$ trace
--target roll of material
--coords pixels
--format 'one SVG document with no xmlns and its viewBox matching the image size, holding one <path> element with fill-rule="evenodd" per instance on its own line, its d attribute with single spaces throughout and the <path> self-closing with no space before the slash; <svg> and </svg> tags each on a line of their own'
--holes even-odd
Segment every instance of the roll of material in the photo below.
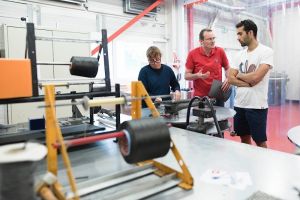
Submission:
<svg viewBox="0 0 300 200">
<path fill-rule="evenodd" d="M 36 200 L 37 198 L 34 189 L 34 174 L 36 166 L 36 163 L 31 161 L 27 161 L 29 162 L 8 163 L 2 164 L 0 166 L 0 183 L 1 187 L 0 192 L 0 199 L 3 200 L 15 200 L 19 199 L 26 200 Z"/>
<path fill-rule="evenodd" d="M 222 81 L 218 80 L 213 80 L 213 82 L 208 95 L 210 97 L 215 98 L 219 100 L 221 100 L 225 102 L 230 98 L 232 92 L 232 88 L 234 87 L 230 86 L 228 90 L 225 93 L 222 89 L 222 83 L 223 85 Z"/>
<path fill-rule="evenodd" d="M 70 74 L 79 76 L 92 78 L 96 77 L 98 70 L 98 62 L 97 58 L 91 57 L 78 57 L 73 56 L 70 61 L 71 63 L 70 70 Z"/>
<path fill-rule="evenodd" d="M 170 148 L 170 143 L 171 141 L 169 129 L 163 120 L 159 119 L 142 119 L 140 120 L 136 120 L 126 121 L 121 124 L 121 128 L 125 130 L 125 135 L 123 138 L 119 138 L 119 144 L 121 153 L 127 163 L 131 163 L 130 164 L 139 162 L 164 156 L 167 154 Z"/>
<path fill-rule="evenodd" d="M 0 200 L 15 200 L 19 199 L 26 200 L 36 200 L 36 195 L 34 189 L 34 174 L 37 162 L 35 162 L 40 160 L 46 155 L 47 151 L 46 147 L 40 144 L 32 143 L 20 143 L 16 144 L 5 145 L 0 147 Z"/>
</svg>

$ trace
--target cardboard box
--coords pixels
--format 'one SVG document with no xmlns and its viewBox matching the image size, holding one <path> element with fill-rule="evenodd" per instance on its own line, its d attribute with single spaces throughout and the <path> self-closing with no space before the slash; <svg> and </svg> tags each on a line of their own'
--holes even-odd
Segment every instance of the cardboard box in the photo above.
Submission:
<svg viewBox="0 0 300 200">
<path fill-rule="evenodd" d="M 5 99 L 25 97 L 31 97 L 32 95 L 32 80 L 31 67 L 31 63 L 29 59 L 0 59 L 0 99 Z"/>
</svg>

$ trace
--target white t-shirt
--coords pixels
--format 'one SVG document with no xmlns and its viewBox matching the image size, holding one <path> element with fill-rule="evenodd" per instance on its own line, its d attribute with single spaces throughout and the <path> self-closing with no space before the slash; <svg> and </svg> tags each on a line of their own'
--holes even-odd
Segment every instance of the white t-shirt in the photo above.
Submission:
<svg viewBox="0 0 300 200">
<path fill-rule="evenodd" d="M 252 87 L 236 87 L 235 106 L 242 108 L 263 109 L 268 108 L 268 88 L 270 71 L 269 71 L 259 83 Z M 270 70 L 273 66 L 273 50 L 270 48 L 259 43 L 259 44 L 252 52 L 247 52 L 248 48 L 241 51 L 236 58 L 233 68 L 239 71 L 239 73 L 249 73 L 258 69 L 261 64 L 266 64 L 270 65 Z"/>
</svg>

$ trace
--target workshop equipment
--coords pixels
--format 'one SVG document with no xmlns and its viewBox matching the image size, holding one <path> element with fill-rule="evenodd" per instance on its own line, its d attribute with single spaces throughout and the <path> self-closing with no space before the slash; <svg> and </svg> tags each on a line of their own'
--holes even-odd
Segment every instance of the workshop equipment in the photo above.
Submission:
<svg viewBox="0 0 300 200">
<path fill-rule="evenodd" d="M 61 145 L 61 148 L 60 148 L 63 161 L 66 168 L 69 183 L 75 196 L 73 199 L 78 200 L 79 198 L 77 194 L 77 190 L 75 180 L 72 171 L 71 167 L 71 163 L 68 156 L 66 148 L 63 141 L 63 137 L 57 121 L 56 114 L 54 106 L 55 98 L 55 90 L 54 86 L 45 86 L 45 103 L 50 106 L 45 110 L 46 114 L 46 142 L 48 151 L 47 160 L 47 170 L 57 176 L 58 165 L 57 167 L 57 150 L 51 145 L 58 141 Z M 62 190 L 62 186 L 57 182 L 53 185 L 53 191 L 59 199 L 64 199 L 64 194 Z"/>
<path fill-rule="evenodd" d="M 175 101 L 171 100 L 163 101 L 162 104 L 163 104 L 165 109 L 164 111 L 166 115 L 178 115 L 178 112 L 181 110 L 188 108 L 190 100 L 191 99 L 180 99 L 182 100 Z M 197 106 L 199 103 L 196 101 L 194 101 L 192 106 Z"/>
<path fill-rule="evenodd" d="M 230 98 L 233 88 L 234 87 L 230 85 L 227 91 L 224 92 L 222 89 L 223 82 L 219 80 L 214 79 L 213 81 L 209 92 L 208 95 L 210 98 L 214 98 L 221 101 L 225 102 Z"/>
<path fill-rule="evenodd" d="M 215 100 L 208 97 L 195 97 L 190 100 L 184 100 L 174 101 L 170 100 L 161 102 L 164 106 L 164 112 L 162 116 L 165 118 L 166 122 L 169 122 L 176 127 L 183 128 L 197 132 L 215 136 L 222 137 L 223 139 L 223 131 L 229 129 L 231 125 L 227 120 L 235 115 L 235 111 L 228 108 L 213 106 Z M 82 105 L 84 109 L 88 109 L 95 106 L 99 105 L 114 104 L 112 105 L 121 104 L 128 104 L 130 101 L 134 107 L 141 108 L 137 105 L 139 101 L 148 99 L 150 100 L 154 97 L 143 94 L 139 96 L 133 96 L 129 97 L 123 96 L 116 98 L 111 98 L 90 100 L 88 97 L 84 97 L 81 101 L 75 102 L 74 101 L 73 105 Z M 186 109 L 186 112 L 186 120 L 181 120 L 179 115 L 179 111 Z M 190 122 L 190 110 L 193 106 L 192 114 L 198 118 L 194 122 Z M 156 110 L 155 106 L 151 102 L 150 105 L 152 110 Z M 54 106 L 60 106 L 71 105 L 68 103 L 66 104 L 57 104 Z M 157 112 L 152 116 L 156 117 L 161 114 Z M 163 95 L 166 96 L 170 95 Z"/>
<path fill-rule="evenodd" d="M 189 104 L 189 106 L 187 112 L 187 118 L 186 122 L 187 126 L 187 129 L 190 130 L 202 133 L 206 133 L 210 125 L 211 124 L 204 123 L 204 118 L 210 118 L 212 117 L 214 121 L 214 124 L 217 130 L 216 135 L 219 137 L 224 138 L 223 132 L 221 130 L 213 105 L 212 100 L 208 97 L 206 96 L 201 98 L 196 96 L 197 97 L 192 98 Z M 192 106 L 192 102 L 196 100 L 200 101 L 199 102 L 199 104 L 198 108 L 193 108 L 193 114 L 194 116 L 198 116 L 198 120 L 197 122 L 193 124 L 189 122 L 190 115 L 190 111 Z"/>
<path fill-rule="evenodd" d="M 180 128 L 186 129 L 205 134 L 216 136 L 222 136 L 219 133 L 217 128 L 214 122 L 217 121 L 219 125 L 222 132 L 230 127 L 230 122 L 229 124 L 228 119 L 234 116 L 235 111 L 229 108 L 222 107 L 216 106 L 209 107 L 209 103 L 213 104 L 214 100 L 207 97 L 203 98 L 197 97 L 190 100 L 168 101 L 163 101 L 162 103 L 164 106 L 164 111 L 163 116 L 166 122 L 170 123 L 174 126 Z M 192 116 L 190 116 L 191 110 L 192 112 Z M 214 114 L 216 119 L 214 119 Z"/>
<path fill-rule="evenodd" d="M 118 137 L 120 149 L 124 159 L 130 163 L 137 162 L 161 156 L 166 155 L 170 148 L 183 172 L 179 172 L 163 164 L 153 160 L 146 161 L 138 164 L 142 166 L 150 165 L 156 168 L 155 173 L 160 176 L 163 176 L 162 181 L 165 181 L 176 177 L 180 180 L 174 185 L 168 186 L 168 188 L 178 185 L 184 189 L 191 189 L 193 185 L 193 179 L 190 173 L 174 143 L 171 141 L 169 131 L 166 124 L 158 120 L 153 119 L 151 120 L 144 119 L 146 120 L 138 121 L 124 122 L 122 125 L 123 131 L 117 132 L 110 135 L 107 134 L 102 136 L 102 140 L 113 137 Z M 64 142 L 62 135 L 55 116 L 55 101 L 54 86 L 45 86 L 46 130 L 46 141 L 48 149 L 47 165 L 48 171 L 49 171 L 56 175 L 58 170 L 57 163 L 57 148 L 59 145 L 65 166 L 67 170 L 68 177 L 72 192 L 67 198 L 79 199 L 80 194 L 81 196 L 99 189 L 98 187 L 94 187 L 86 192 L 78 191 L 71 168 L 71 164 L 66 149 L 67 144 L 84 144 L 98 140 L 101 136 L 95 136 L 68 141 Z M 141 109 L 136 107 L 141 104 L 141 96 L 145 97 L 146 104 L 150 107 L 154 117 L 160 116 L 153 104 L 150 97 L 141 82 L 132 82 L 132 99 L 137 98 L 132 101 L 132 118 L 136 118 L 140 116 Z M 53 192 L 62 199 L 66 199 L 61 186 L 58 182 L 53 187 Z M 88 104 L 91 108 L 92 106 L 102 106 L 91 99 Z M 113 104 L 124 103 L 124 99 L 116 98 L 116 100 L 112 102 Z M 149 131 L 153 129 L 155 133 Z M 153 196 L 153 191 L 149 194 Z M 160 130 L 156 132 L 158 128 Z M 143 133 L 148 132 L 148 134 Z"/>
<path fill-rule="evenodd" d="M 0 146 L 0 200 L 15 200 L 19 199 L 26 200 L 35 200 L 36 198 L 33 185 L 34 181 L 34 174 L 37 163 L 36 162 L 42 159 L 46 155 L 47 151 L 44 145 L 33 143 L 27 142 L 29 143 L 19 143 L 7 145 Z"/>
<path fill-rule="evenodd" d="M 97 58 L 89 57 L 75 57 L 73 56 L 70 61 L 71 62 L 70 69 L 70 74 L 73 75 L 81 76 L 86 77 L 96 77 L 98 70 L 98 62 L 99 62 Z"/>
<path fill-rule="evenodd" d="M 121 128 L 125 130 L 125 137 L 121 137 L 118 141 L 120 145 L 121 154 L 128 163 L 135 163 L 164 156 L 169 152 L 171 140 L 168 126 L 165 123 L 162 119 L 157 119 L 153 118 L 151 119 L 142 119 L 138 120 L 126 121 L 121 124 Z"/>
<path fill-rule="evenodd" d="M 47 38 L 35 36 L 34 23 L 26 23 L 26 49 L 25 56 L 30 59 L 14 60 L 4 59 L 0 61 L 1 70 L 0 79 L 0 89 L 2 92 L 0 95 L 0 104 L 23 103 L 36 102 L 44 100 L 44 96 L 39 95 L 39 86 L 41 88 L 46 85 L 53 84 L 53 81 L 60 81 L 55 85 L 69 87 L 70 85 L 89 84 L 87 92 L 80 92 L 72 91 L 69 93 L 59 94 L 55 95 L 57 100 L 70 100 L 75 101 L 75 99 L 82 98 L 87 95 L 91 99 L 95 97 L 104 97 L 111 96 L 120 97 L 120 85 L 115 83 L 115 89 L 113 93 L 112 91 L 110 79 L 107 41 L 107 32 L 103 28 L 102 32 L 101 45 L 103 49 L 104 69 L 105 79 L 87 79 L 77 80 L 73 82 L 62 83 L 63 80 L 38 80 L 37 75 L 37 62 L 36 57 L 37 53 L 36 48 L 36 40 L 47 40 L 52 41 L 56 38 Z M 71 62 L 65 63 L 38 63 L 45 65 L 71 65 L 71 73 L 77 75 L 92 77 L 96 76 L 98 69 L 98 61 L 101 53 L 99 50 L 98 58 L 84 57 L 72 57 Z M 25 125 L 17 125 L 5 131 L 1 130 L 0 139 L 0 144 L 11 143 L 36 139 L 40 139 L 45 137 L 44 130 L 32 131 L 23 126 Z M 84 124 L 74 126 L 62 127 L 65 136 L 75 135 L 94 132 L 98 130 L 104 130 L 103 126 L 100 127 L 94 126 L 94 108 L 90 109 L 89 125 Z M 117 129 L 120 125 L 120 105 L 115 106 L 116 115 L 115 120 Z M 72 106 L 73 117 L 82 116 L 77 112 L 76 114 L 77 109 Z M 68 42 L 78 42 L 75 40 L 64 38 Z M 84 41 L 80 40 L 79 42 L 96 42 L 91 40 Z M 22 131 L 18 130 L 20 126 L 22 126 Z M 1 67 L 3 63 L 4 68 Z M 101 41 L 95 41 L 98 43 Z M 8 70 L 6 74 L 6 69 Z"/>
<path fill-rule="evenodd" d="M 108 109 L 104 108 L 100 108 L 98 114 L 101 113 L 101 114 L 105 114 L 112 118 L 116 116 L 116 115 L 115 111 Z"/>
<path fill-rule="evenodd" d="M 112 133 L 70 140 L 65 141 L 65 145 L 68 147 L 77 146 L 91 143 L 106 139 L 113 138 L 118 138 L 118 142 L 120 149 L 122 155 L 126 162 L 131 164 L 141 162 L 147 160 L 165 156 L 168 152 L 170 148 L 171 139 L 168 127 L 162 119 L 150 118 L 152 119 L 145 119 L 126 121 L 121 124 L 121 131 Z M 52 145 L 57 148 L 60 147 L 59 142 Z M 152 147 L 155 146 L 155 148 Z"/>
<path fill-rule="evenodd" d="M 100 99 L 91 100 L 88 96 L 84 96 L 80 101 L 69 103 L 56 104 L 55 107 L 67 106 L 72 105 L 80 105 L 86 110 L 87 110 L 92 107 L 94 107 L 98 105 L 114 105 L 123 104 L 127 105 L 131 102 L 136 102 L 134 101 L 141 100 L 152 99 L 158 97 L 170 97 L 170 95 L 150 96 L 133 97 L 129 97 L 125 95 L 123 95 L 121 96 L 116 98 L 114 97 L 110 98 Z M 47 106 L 42 105 L 37 107 L 41 108 L 45 108 Z M 105 111 L 104 109 L 102 113 L 105 113 L 110 111 Z M 188 103 L 190 101 L 187 101 L 187 105 Z M 111 115 L 112 115 L 112 113 L 108 114 Z M 45 87 L 46 85 L 42 86 Z M 176 103 L 178 102 L 173 102 Z"/>
<path fill-rule="evenodd" d="M 36 57 L 36 40 L 60 41 L 71 42 L 78 42 L 93 43 L 95 42 L 100 43 L 100 41 L 90 40 L 73 39 L 63 38 L 52 38 L 40 37 L 35 35 L 35 29 L 33 23 L 27 23 L 26 26 L 27 31 L 26 34 L 26 50 L 25 56 L 29 58 L 31 62 L 31 69 L 32 79 L 30 83 L 32 84 L 32 93 L 34 97 L 39 96 L 38 87 L 37 65 L 69 65 L 71 66 L 70 70 L 71 74 L 76 75 L 87 77 L 96 77 L 98 70 L 98 61 L 99 61 L 102 48 L 99 49 L 99 53 L 97 58 L 89 57 L 72 57 L 70 63 L 58 63 L 42 62 L 38 63 Z M 103 29 L 102 34 L 101 46 L 103 47 L 104 70 L 105 76 L 104 80 L 105 86 L 101 89 L 107 91 L 111 92 L 111 86 L 110 79 L 108 54 L 107 39 L 107 31 Z"/>
<path fill-rule="evenodd" d="M 66 38 L 58 37 L 51 37 L 35 36 L 36 40 L 45 41 L 51 41 L 64 42 L 81 43 L 100 43 L 100 45 L 102 41 L 98 40 L 94 40 L 78 39 L 79 38 L 75 39 Z"/>
<path fill-rule="evenodd" d="M 96 85 L 100 85 L 104 83 L 104 79 L 99 79 L 89 80 L 91 79 L 86 80 L 82 80 L 76 79 L 76 82 L 74 81 L 67 80 L 67 81 L 64 79 L 42 79 L 44 80 L 40 81 L 38 85 L 40 89 L 41 89 L 47 85 L 55 85 L 55 87 L 64 87 L 69 88 L 70 86 L 79 85 L 92 85 L 90 86 Z"/>
<path fill-rule="evenodd" d="M 93 57 L 87 57 L 73 56 L 70 60 L 70 62 L 69 63 L 57 62 L 40 62 L 36 64 L 39 65 L 64 65 L 69 66 L 70 74 L 79 76 L 92 78 L 96 77 L 98 70 L 98 62 L 97 58 Z"/>
<path fill-rule="evenodd" d="M 35 186 L 35 190 L 38 195 L 43 199 L 48 200 L 58 200 L 55 196 L 50 188 L 56 181 L 57 183 L 57 177 L 50 172 L 47 172 L 42 178 Z"/>
<path fill-rule="evenodd" d="M 37 130 L 29 130 L 28 123 L 20 123 L 22 124 L 15 125 L 11 125 L 6 129 L 0 129 L 0 145 L 19 142 L 30 141 L 34 140 L 37 141 L 44 141 L 45 139 L 45 126 L 43 129 Z M 79 119 L 81 122 L 76 124 L 71 121 L 77 119 L 70 119 L 68 125 L 65 124 L 66 120 L 62 121 L 64 123 L 59 122 L 62 133 L 64 137 L 72 138 L 75 137 L 80 137 L 92 135 L 95 135 L 95 132 L 99 132 L 100 131 L 104 132 L 106 128 L 103 126 L 99 126 L 93 125 L 88 123 L 88 118 L 87 120 Z"/>
</svg>

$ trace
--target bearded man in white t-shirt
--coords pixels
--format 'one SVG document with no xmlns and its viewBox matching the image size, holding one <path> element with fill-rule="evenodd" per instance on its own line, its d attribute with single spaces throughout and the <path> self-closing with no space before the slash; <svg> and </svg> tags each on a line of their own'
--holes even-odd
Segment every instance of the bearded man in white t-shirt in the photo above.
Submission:
<svg viewBox="0 0 300 200">
<path fill-rule="evenodd" d="M 267 136 L 266 132 L 268 108 L 268 101 L 267 103 L 268 93 L 269 74 L 273 64 L 273 49 L 263 45 L 257 41 L 257 27 L 255 23 L 248 19 L 240 22 L 236 25 L 238 40 L 242 46 L 246 48 L 239 52 L 236 61 L 233 66 L 229 71 L 229 75 L 228 79 L 230 84 L 237 86 L 234 107 L 236 114 L 234 117 L 234 131 L 241 138 L 241 142 L 244 143 L 251 144 L 251 136 L 257 146 L 263 147 L 267 148 Z"/>
</svg>

